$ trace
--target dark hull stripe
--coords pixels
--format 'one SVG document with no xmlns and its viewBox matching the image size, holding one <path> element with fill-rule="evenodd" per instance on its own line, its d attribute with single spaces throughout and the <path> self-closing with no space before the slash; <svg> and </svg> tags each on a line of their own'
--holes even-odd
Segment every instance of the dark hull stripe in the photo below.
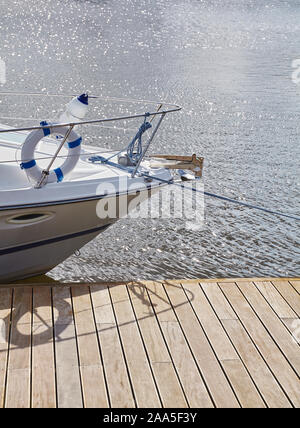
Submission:
<svg viewBox="0 0 300 428">
<path fill-rule="evenodd" d="M 39 202 L 35 203 L 18 205 L 4 206 L 0 207 L 0 211 L 12 210 L 19 209 L 31 208 L 40 207 L 44 207 L 60 205 L 61 205 L 84 202 L 88 201 L 99 200 L 103 199 L 107 195 L 100 195 L 98 196 L 94 196 L 82 198 L 67 200 L 56 201 L 46 202 Z M 119 194 L 115 194 L 117 195 L 112 195 L 115 196 L 119 196 Z"/>
<path fill-rule="evenodd" d="M 6 255 L 35 248 L 42 246 L 51 244 L 75 238 L 82 236 L 99 232 L 103 231 L 111 225 L 109 224 L 107 225 L 75 233 L 57 237 L 28 244 L 26 244 L 10 248 L 0 250 L 0 256 Z"/>
</svg>

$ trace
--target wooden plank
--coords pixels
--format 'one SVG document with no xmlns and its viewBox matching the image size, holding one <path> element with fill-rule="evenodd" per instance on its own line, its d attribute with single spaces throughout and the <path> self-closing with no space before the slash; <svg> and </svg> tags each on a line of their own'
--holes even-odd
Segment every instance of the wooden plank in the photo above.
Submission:
<svg viewBox="0 0 300 428">
<path fill-rule="evenodd" d="M 214 405 L 210 397 L 200 373 L 185 339 L 180 326 L 178 322 L 166 321 L 160 322 L 162 331 L 171 353 L 178 373 L 186 395 L 190 408 L 212 408 Z"/>
<path fill-rule="evenodd" d="M 239 358 L 222 325 L 211 306 L 198 282 L 196 280 L 194 283 L 182 284 L 183 288 L 187 292 L 187 297 L 195 312 L 217 356 L 219 361 L 228 360 L 238 360 Z M 173 288 L 167 287 L 168 295 Z M 217 294 L 212 290 L 212 295 L 217 296 Z"/>
<path fill-rule="evenodd" d="M 58 325 L 64 326 L 62 325 L 74 324 L 73 314 L 73 310 L 71 301 L 70 288 L 66 287 L 56 288 L 58 287 L 52 287 L 53 299 L 53 316 L 55 325 L 60 326 Z"/>
<path fill-rule="evenodd" d="M 79 286 L 71 289 L 73 298 L 73 302 L 75 322 L 79 355 L 80 366 L 82 385 L 84 404 L 85 407 L 98 407 L 103 408 L 108 407 L 108 399 L 105 384 L 103 368 L 99 349 L 95 323 L 91 304 L 91 300 L 89 288 Z"/>
<path fill-rule="evenodd" d="M 282 320 L 283 322 L 291 333 L 293 339 L 299 346 L 300 344 L 300 320 L 299 318 L 295 318 L 289 319 L 286 318 Z"/>
<path fill-rule="evenodd" d="M 172 307 L 169 302 L 161 283 L 152 282 L 154 283 L 147 283 L 147 287 L 150 292 L 150 298 L 159 321 L 160 327 L 172 357 L 175 366 L 183 387 L 190 407 L 195 408 L 210 408 L 214 406 L 203 380 L 183 334 Z"/>
<path fill-rule="evenodd" d="M 221 320 L 233 319 L 237 319 L 237 316 L 231 307 L 218 286 L 217 282 L 204 282 L 200 282 L 201 287 L 212 305 L 217 314 L 218 318 Z"/>
<path fill-rule="evenodd" d="M 26 408 L 30 407 L 30 381 L 31 359 L 31 331 L 32 309 L 32 288 L 19 288 L 14 290 L 10 348 L 9 353 L 7 381 L 7 393 L 5 407 L 10 408 Z"/>
<path fill-rule="evenodd" d="M 8 375 L 8 384 L 6 396 L 6 408 L 30 408 L 30 370 L 26 368 L 27 369 L 19 369 L 9 370 Z"/>
<path fill-rule="evenodd" d="M 109 288 L 116 316 L 121 338 L 126 359 L 138 407 L 147 408 L 156 408 L 161 406 L 159 398 L 146 354 L 131 306 L 126 286 L 120 285 Z"/>
<path fill-rule="evenodd" d="M 222 323 L 251 376 L 266 403 L 269 408 L 288 408 L 292 406 L 265 362 L 249 337 L 246 331 L 238 320 L 223 320 Z"/>
<path fill-rule="evenodd" d="M 289 364 L 273 340 L 264 326 L 256 315 L 236 284 L 232 283 L 220 283 L 220 286 L 229 302 L 230 302 L 242 323 L 245 328 L 274 375 L 281 386 L 292 402 L 296 407 L 300 407 L 300 386 L 298 377 Z"/>
<path fill-rule="evenodd" d="M 273 284 L 283 297 L 286 300 L 298 317 L 300 317 L 300 297 L 299 295 L 293 286 L 287 281 L 272 281 Z"/>
<path fill-rule="evenodd" d="M 289 281 L 296 291 L 300 294 L 300 280 L 291 280 Z"/>
<path fill-rule="evenodd" d="M 284 299 L 277 289 L 273 286 L 272 282 L 262 281 L 254 282 L 254 283 L 258 289 L 276 313 L 279 318 L 293 318 L 296 314 Z M 245 283 L 248 284 L 253 284 L 251 283 Z M 285 283 L 288 284 L 288 282 Z M 299 299 L 300 301 L 300 296 Z"/>
<path fill-rule="evenodd" d="M 109 407 L 108 402 L 107 392 L 105 386 L 105 382 L 104 375 L 102 367 L 89 365 L 87 366 L 82 366 L 80 367 L 82 382 L 82 387 L 84 406 L 86 408 L 105 408 Z"/>
<path fill-rule="evenodd" d="M 164 408 L 187 408 L 188 405 L 175 373 L 174 372 L 174 367 L 172 362 L 154 362 L 152 365 L 153 372 L 158 386 L 162 402 Z"/>
<path fill-rule="evenodd" d="M 123 355 L 116 324 L 107 286 L 101 285 L 99 286 L 91 286 L 91 295 L 97 327 L 105 372 L 110 399 L 111 407 L 116 408 L 134 408 L 135 404 L 126 367 L 126 364 Z"/>
<path fill-rule="evenodd" d="M 57 403 L 59 408 L 79 408 L 83 406 L 82 398 L 81 383 L 78 364 L 78 359 L 76 338 L 71 298 L 69 288 L 53 288 L 54 329 L 55 335 L 56 368 L 57 384 Z"/>
<path fill-rule="evenodd" d="M 166 290 L 168 295 L 182 327 L 206 384 L 217 407 L 223 408 L 234 407 L 239 407 L 239 404 L 215 354 L 201 326 L 192 309 L 190 304 L 185 295 L 183 289 L 179 286 L 173 286 L 167 285 Z M 230 350 L 227 342 L 227 351 L 222 356 L 228 355 L 234 359 L 239 359 L 233 347 Z M 220 329 L 217 333 L 225 345 L 226 341 L 225 335 L 221 338 Z M 198 304 L 203 303 L 203 298 L 201 302 L 201 294 L 197 294 L 199 299 Z M 194 292 L 196 294 L 198 289 L 196 284 Z M 213 334 L 212 329 L 209 333 Z M 207 312 L 208 314 L 208 307 L 206 307 Z"/>
<path fill-rule="evenodd" d="M 55 373 L 54 350 L 53 325 L 52 314 L 51 287 L 33 288 L 33 315 L 32 338 L 32 408 L 56 408 L 56 388 Z"/>
<path fill-rule="evenodd" d="M 0 408 L 4 408 L 4 399 L 6 376 L 7 361 L 8 355 L 9 341 L 10 323 L 10 319 L 12 303 L 12 289 L 4 288 L 0 288 Z"/>
<path fill-rule="evenodd" d="M 128 286 L 130 296 L 147 351 L 159 391 L 164 408 L 184 408 L 188 406 L 180 384 L 169 353 L 163 338 L 147 293 L 147 289 L 139 284 Z"/>
<path fill-rule="evenodd" d="M 21 288 L 14 291 L 13 302 L 11 337 L 11 344 L 9 352 L 9 370 L 20 369 L 30 369 L 31 365 L 31 335 L 32 301 L 32 289 L 23 289 Z"/>
<path fill-rule="evenodd" d="M 240 360 L 225 360 L 227 361 L 222 361 L 222 365 L 235 392 L 238 398 L 242 408 L 266 408 L 266 407 L 253 382 L 246 370 L 243 364 Z"/>
<path fill-rule="evenodd" d="M 261 321 L 267 329 L 296 372 L 300 377 L 300 355 L 299 348 L 297 345 L 292 339 L 291 335 L 280 320 L 272 310 L 265 299 L 262 296 L 257 289 L 252 283 L 242 282 L 244 283 L 236 283 L 249 302 Z M 277 308 L 282 307 L 282 305 L 276 304 Z"/>
<path fill-rule="evenodd" d="M 292 319 L 283 319 L 283 321 L 286 326 L 291 333 L 293 338 L 294 342 L 300 345 L 300 320 L 299 318 L 296 318 Z"/>
<path fill-rule="evenodd" d="M 166 363 L 172 362 L 171 361 L 170 355 L 164 341 L 158 324 L 149 298 L 147 292 L 147 288 L 140 284 L 132 284 L 128 286 L 129 293 L 140 329 L 141 329 L 149 358 L 151 362 Z"/>
<path fill-rule="evenodd" d="M 162 282 L 158 282 L 152 281 L 154 282 L 145 281 L 145 285 L 146 285 L 149 292 L 150 299 L 157 315 L 160 323 L 165 322 L 177 322 L 177 319 L 167 296 L 162 286 Z"/>
<path fill-rule="evenodd" d="M 184 289 L 191 304 L 208 338 L 213 349 L 237 396 L 242 407 L 266 407 L 247 371 L 240 360 L 238 355 L 224 329 L 221 323 L 217 317 L 199 284 L 196 282 L 193 284 L 183 285 Z"/>
</svg>

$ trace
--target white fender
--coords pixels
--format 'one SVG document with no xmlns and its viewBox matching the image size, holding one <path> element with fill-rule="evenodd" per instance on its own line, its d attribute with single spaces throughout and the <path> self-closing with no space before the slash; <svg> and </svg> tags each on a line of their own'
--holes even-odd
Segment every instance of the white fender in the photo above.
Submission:
<svg viewBox="0 0 300 428">
<path fill-rule="evenodd" d="M 35 151 L 37 146 L 41 139 L 51 134 L 56 135 L 65 136 L 69 129 L 69 127 L 51 128 L 51 124 L 48 124 L 42 121 L 43 128 L 31 132 L 27 137 L 23 145 L 21 153 L 21 158 L 22 162 L 20 166 L 24 169 L 28 177 L 36 183 L 40 181 L 43 171 L 37 164 L 35 158 Z M 60 168 L 49 171 L 49 174 L 46 180 L 47 183 L 60 182 L 74 169 L 80 157 L 81 151 L 81 144 L 82 138 L 72 129 L 67 139 L 69 149 L 68 156 Z"/>
</svg>

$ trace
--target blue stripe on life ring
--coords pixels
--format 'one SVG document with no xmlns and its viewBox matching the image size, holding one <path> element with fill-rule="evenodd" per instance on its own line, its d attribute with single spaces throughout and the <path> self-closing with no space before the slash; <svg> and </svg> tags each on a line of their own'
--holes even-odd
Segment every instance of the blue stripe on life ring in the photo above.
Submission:
<svg viewBox="0 0 300 428">
<path fill-rule="evenodd" d="M 20 169 L 29 169 L 35 166 L 36 165 L 36 161 L 35 160 L 31 160 L 31 161 L 21 163 L 20 167 L 22 168 Z"/>
<path fill-rule="evenodd" d="M 69 142 L 68 145 L 69 148 L 72 149 L 79 146 L 81 144 L 82 140 L 81 136 L 80 138 L 79 138 L 76 140 L 72 142 Z"/>
<path fill-rule="evenodd" d="M 45 136 L 47 136 L 51 134 L 51 132 L 50 128 L 46 128 L 44 127 L 48 125 L 49 124 L 45 121 L 41 121 L 43 122 L 40 122 L 40 124 L 43 128 L 44 137 Z"/>
<path fill-rule="evenodd" d="M 57 177 L 57 182 L 59 182 L 63 181 L 64 176 L 62 170 L 59 168 L 55 169 L 54 171 Z"/>
</svg>

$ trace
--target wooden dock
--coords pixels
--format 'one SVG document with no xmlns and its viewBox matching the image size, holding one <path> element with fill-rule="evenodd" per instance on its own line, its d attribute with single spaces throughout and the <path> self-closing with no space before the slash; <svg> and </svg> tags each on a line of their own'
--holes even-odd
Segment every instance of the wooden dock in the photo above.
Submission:
<svg viewBox="0 0 300 428">
<path fill-rule="evenodd" d="M 160 408 L 227 408 L 300 407 L 300 278 L 275 279 L 194 280 L 110 284 L 36 285 L 0 286 L 0 407 L 13 408 L 65 407 Z"/>
</svg>

